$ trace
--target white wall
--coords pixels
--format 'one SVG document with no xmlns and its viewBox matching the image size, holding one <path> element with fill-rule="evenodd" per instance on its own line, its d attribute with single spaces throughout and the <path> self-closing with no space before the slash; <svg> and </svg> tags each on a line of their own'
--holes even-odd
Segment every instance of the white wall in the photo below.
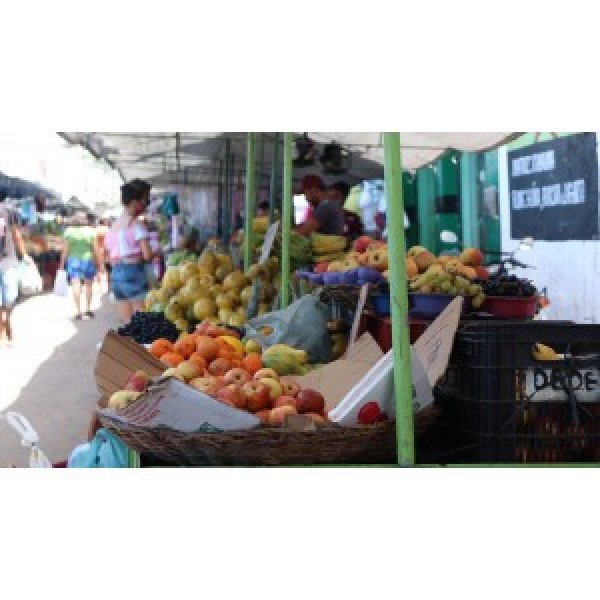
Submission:
<svg viewBox="0 0 600 600">
<path fill-rule="evenodd" d="M 514 274 L 531 279 L 539 289 L 547 287 L 550 304 L 547 318 L 557 320 L 570 320 L 583 323 L 600 323 L 600 241 L 575 241 L 557 242 L 537 241 L 530 252 L 520 251 L 516 257 L 524 263 L 536 266 L 535 270 L 516 269 Z M 508 186 L 508 174 L 507 151 L 506 146 L 499 149 L 498 157 L 499 165 L 499 192 L 502 251 L 512 251 L 520 241 L 511 239 L 510 226 L 510 202 Z"/>
</svg>

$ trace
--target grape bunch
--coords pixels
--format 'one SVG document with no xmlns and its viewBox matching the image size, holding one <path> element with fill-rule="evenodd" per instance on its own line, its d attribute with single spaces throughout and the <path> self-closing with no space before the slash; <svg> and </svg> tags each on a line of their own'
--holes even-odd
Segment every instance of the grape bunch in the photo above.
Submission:
<svg viewBox="0 0 600 600">
<path fill-rule="evenodd" d="M 521 279 L 514 275 L 496 275 L 490 277 L 483 285 L 485 294 L 489 296 L 514 297 L 522 297 L 524 298 L 531 297 L 537 294 L 536 288 L 529 280 Z"/>
<path fill-rule="evenodd" d="M 166 318 L 162 312 L 135 312 L 132 317 L 130 323 L 124 326 L 120 327 L 117 331 L 119 335 L 133 338 L 138 344 L 150 344 L 157 339 L 164 338 L 174 343 L 179 338 L 179 332 L 173 323 Z"/>
</svg>

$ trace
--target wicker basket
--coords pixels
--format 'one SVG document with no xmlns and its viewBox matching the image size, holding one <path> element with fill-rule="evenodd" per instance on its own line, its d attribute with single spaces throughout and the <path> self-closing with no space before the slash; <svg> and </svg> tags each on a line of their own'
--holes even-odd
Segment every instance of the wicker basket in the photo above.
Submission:
<svg viewBox="0 0 600 600">
<path fill-rule="evenodd" d="M 320 427 L 315 431 L 295 431 L 266 427 L 243 431 L 222 433 L 184 433 L 165 428 L 151 428 L 128 425 L 103 413 L 99 416 L 102 425 L 119 437 L 133 450 L 175 466 L 281 466 L 355 464 L 396 464 L 396 435 L 395 424 L 389 422 L 371 426 L 342 427 L 335 425 Z M 437 417 L 437 408 L 431 408 L 415 415 L 415 433 L 417 437 L 427 429 Z"/>
<path fill-rule="evenodd" d="M 359 298 L 361 290 L 361 286 L 357 285 L 330 285 L 321 287 L 320 296 L 321 301 L 328 303 L 334 303 L 352 309 L 356 308 Z M 380 289 L 380 286 L 376 284 L 369 284 L 367 300 L 367 306 L 370 306 L 370 295 Z"/>
</svg>

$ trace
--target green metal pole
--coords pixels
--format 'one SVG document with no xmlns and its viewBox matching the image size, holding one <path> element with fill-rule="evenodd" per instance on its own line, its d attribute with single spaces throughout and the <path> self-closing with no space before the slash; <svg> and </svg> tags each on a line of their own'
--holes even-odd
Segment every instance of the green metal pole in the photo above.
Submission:
<svg viewBox="0 0 600 600">
<path fill-rule="evenodd" d="M 269 202 L 269 224 L 273 224 L 274 217 L 276 198 L 277 171 L 278 163 L 279 137 L 279 133 L 275 132 L 274 141 L 271 173 Z"/>
<path fill-rule="evenodd" d="M 252 263 L 253 245 L 253 219 L 255 212 L 256 195 L 255 180 L 255 176 L 256 160 L 255 162 L 256 143 L 255 134 L 250 131 L 247 135 L 246 170 L 245 203 L 244 234 L 244 270 L 247 271 L 250 267 Z"/>
<path fill-rule="evenodd" d="M 283 162 L 283 201 L 281 227 L 282 237 L 281 264 L 281 304 L 282 308 L 286 308 L 289 303 L 290 252 L 290 237 L 292 206 L 293 201 L 292 196 L 292 133 L 284 133 Z"/>
<path fill-rule="evenodd" d="M 224 194 L 222 212 L 223 223 L 222 227 L 223 233 L 222 238 L 226 245 L 229 243 L 229 220 L 230 190 L 231 171 L 230 154 L 230 141 L 228 137 L 226 140 L 225 152 L 224 185 Z"/>
<path fill-rule="evenodd" d="M 233 199 L 235 180 L 235 172 L 234 168 L 235 164 L 235 158 L 233 154 L 234 153 L 230 153 L 230 178 L 228 196 L 228 239 L 230 239 L 235 229 L 235 217 L 233 213 Z"/>
<path fill-rule="evenodd" d="M 415 464 L 413 413 L 413 396 L 408 318 L 408 302 L 405 261 L 404 210 L 402 182 L 402 171 L 399 133 L 384 133 L 384 165 L 387 202 L 388 242 L 392 328 L 397 435 L 398 464 L 402 466 L 410 466 Z"/>
<path fill-rule="evenodd" d="M 460 160 L 460 190 L 461 212 L 463 243 L 464 247 L 479 247 L 479 224 L 478 219 L 477 154 L 472 152 L 462 152 Z"/>
<path fill-rule="evenodd" d="M 417 171 L 417 203 L 419 230 L 419 245 L 423 246 L 436 254 L 437 245 L 435 219 L 435 175 L 429 167 L 423 167 Z"/>
<path fill-rule="evenodd" d="M 224 230 L 223 225 L 223 201 L 224 195 L 223 174 L 224 176 L 223 160 L 219 160 L 218 175 L 218 205 L 217 209 L 218 213 L 217 228 L 217 236 L 222 239 Z"/>
<path fill-rule="evenodd" d="M 258 151 L 256 154 L 257 157 L 255 170 L 256 174 L 255 183 L 256 195 L 257 199 L 262 187 L 262 179 L 264 156 L 264 149 L 265 143 L 264 139 L 265 135 L 264 133 L 257 134 L 258 138 Z"/>
</svg>

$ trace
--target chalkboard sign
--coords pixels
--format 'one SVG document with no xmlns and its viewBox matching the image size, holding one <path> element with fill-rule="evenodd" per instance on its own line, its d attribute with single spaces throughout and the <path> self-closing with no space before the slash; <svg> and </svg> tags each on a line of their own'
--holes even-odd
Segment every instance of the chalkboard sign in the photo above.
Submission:
<svg viewBox="0 0 600 600">
<path fill-rule="evenodd" d="M 508 164 L 511 216 L 511 238 L 518 239 L 530 236 L 538 240 L 556 241 L 575 240 L 598 240 L 599 225 L 598 168 L 596 133 L 584 133 L 571 136 L 534 144 L 508 153 Z"/>
</svg>

